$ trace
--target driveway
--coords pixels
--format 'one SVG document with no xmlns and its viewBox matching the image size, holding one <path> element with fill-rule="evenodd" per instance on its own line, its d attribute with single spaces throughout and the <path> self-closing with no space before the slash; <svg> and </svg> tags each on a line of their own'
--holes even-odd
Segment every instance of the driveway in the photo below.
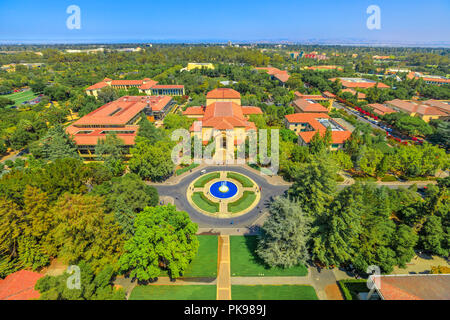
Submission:
<svg viewBox="0 0 450 320">
<path fill-rule="evenodd" d="M 261 188 L 261 199 L 258 205 L 247 214 L 234 218 L 216 218 L 204 215 L 193 208 L 188 201 L 186 195 L 187 187 L 197 178 L 201 175 L 199 170 L 187 175 L 176 184 L 172 185 L 149 183 L 148 184 L 156 187 L 160 196 L 168 196 L 173 198 L 175 204 L 179 210 L 186 211 L 190 216 L 192 221 L 198 224 L 202 228 L 212 227 L 213 228 L 242 228 L 249 227 L 255 223 L 267 210 L 272 198 L 282 195 L 288 190 L 289 185 L 274 185 L 269 183 L 264 177 L 253 172 L 241 166 L 231 166 L 224 165 L 220 166 L 210 166 L 205 168 L 206 173 L 217 171 L 232 171 L 246 175 L 255 181 Z"/>
</svg>

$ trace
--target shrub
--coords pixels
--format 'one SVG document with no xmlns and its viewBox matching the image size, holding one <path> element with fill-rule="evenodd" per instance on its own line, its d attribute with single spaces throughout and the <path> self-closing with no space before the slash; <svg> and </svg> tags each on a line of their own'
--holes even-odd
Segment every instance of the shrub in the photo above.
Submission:
<svg viewBox="0 0 450 320">
<path fill-rule="evenodd" d="M 356 300 L 358 299 L 357 294 L 361 292 L 368 292 L 369 290 L 367 287 L 366 280 L 362 279 L 359 280 L 355 279 L 352 279 L 348 280 L 342 280 L 338 281 L 338 283 L 345 300 Z"/>
</svg>

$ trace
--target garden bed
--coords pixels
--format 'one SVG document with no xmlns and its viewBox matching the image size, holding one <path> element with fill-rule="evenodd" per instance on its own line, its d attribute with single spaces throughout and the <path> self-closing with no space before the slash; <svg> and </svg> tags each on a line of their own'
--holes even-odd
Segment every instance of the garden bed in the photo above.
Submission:
<svg viewBox="0 0 450 320">
<path fill-rule="evenodd" d="M 220 204 L 218 203 L 213 202 L 206 197 L 203 192 L 195 192 L 192 196 L 192 201 L 201 209 L 207 212 L 211 213 L 215 213 L 219 211 L 219 208 Z"/>
<path fill-rule="evenodd" d="M 228 204 L 228 211 L 233 213 L 237 213 L 242 211 L 246 209 L 252 205 L 256 198 L 256 196 L 255 192 L 251 191 L 244 191 L 242 197 L 240 198 L 236 201 Z"/>
<path fill-rule="evenodd" d="M 240 174 L 233 172 L 228 172 L 227 174 L 227 178 L 236 180 L 244 187 L 253 187 L 254 185 L 252 181 L 246 177 Z"/>
<path fill-rule="evenodd" d="M 203 187 L 211 180 L 220 178 L 220 172 L 214 172 L 205 175 L 201 177 L 194 183 L 194 187 L 197 188 Z"/>
</svg>

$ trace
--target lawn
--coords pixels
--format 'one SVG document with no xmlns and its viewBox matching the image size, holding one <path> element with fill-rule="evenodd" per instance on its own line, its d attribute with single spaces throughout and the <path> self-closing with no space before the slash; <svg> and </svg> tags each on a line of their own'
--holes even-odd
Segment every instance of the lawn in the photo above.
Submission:
<svg viewBox="0 0 450 320">
<path fill-rule="evenodd" d="M 200 208 L 210 213 L 215 213 L 219 211 L 219 208 L 220 204 L 218 203 L 213 202 L 206 197 L 203 193 L 204 192 L 195 192 L 192 196 L 192 201 Z"/>
<path fill-rule="evenodd" d="M 243 187 L 253 187 L 254 185 L 252 181 L 246 177 L 240 174 L 233 172 L 228 172 L 227 174 L 227 178 L 234 179 L 238 181 L 242 184 Z"/>
<path fill-rule="evenodd" d="M 305 285 L 232 285 L 232 299 L 235 300 L 319 300 L 313 287 Z"/>
<path fill-rule="evenodd" d="M 236 213 L 242 211 L 246 209 L 255 201 L 256 195 L 253 191 L 244 191 L 243 196 L 235 202 L 231 203 L 228 204 L 228 211 L 234 213 Z"/>
<path fill-rule="evenodd" d="M 194 187 L 198 188 L 203 187 L 207 184 L 206 183 L 214 179 L 216 179 L 220 177 L 220 173 L 218 172 L 214 172 L 212 173 L 206 174 L 206 175 L 200 178 L 194 183 Z"/>
<path fill-rule="evenodd" d="M 129 300 L 216 300 L 216 285 L 149 285 L 145 286 L 136 286 L 131 293 Z"/>
<path fill-rule="evenodd" d="M 192 261 L 184 273 L 182 277 L 211 277 L 213 278 L 217 276 L 217 264 L 218 244 L 218 240 L 217 236 L 203 235 L 198 236 L 199 244 L 199 248 L 198 252 L 196 256 Z M 162 270 L 160 275 L 161 277 L 168 276 L 168 271 Z"/>
<path fill-rule="evenodd" d="M 28 101 L 38 97 L 30 90 L 27 91 L 9 94 L 1 96 L 12 100 L 15 101 L 15 105 L 18 106 L 22 104 L 22 102 Z"/>
<path fill-rule="evenodd" d="M 217 277 L 217 264 L 218 244 L 218 240 L 217 236 L 207 235 L 202 235 L 198 237 L 200 243 L 198 252 L 196 257 L 194 258 L 184 274 L 184 277 Z"/>
<path fill-rule="evenodd" d="M 255 252 L 257 245 L 257 236 L 230 236 L 231 274 L 233 276 L 307 276 L 307 268 L 303 265 L 301 265 L 286 269 L 280 268 L 270 268 L 264 264 L 264 262 L 257 256 Z"/>
</svg>

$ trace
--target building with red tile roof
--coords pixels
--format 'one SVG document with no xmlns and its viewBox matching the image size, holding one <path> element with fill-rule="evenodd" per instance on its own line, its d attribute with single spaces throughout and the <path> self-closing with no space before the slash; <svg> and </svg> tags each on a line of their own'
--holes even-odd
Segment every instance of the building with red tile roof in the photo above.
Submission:
<svg viewBox="0 0 450 320">
<path fill-rule="evenodd" d="M 382 104 L 376 103 L 372 103 L 374 104 L 368 104 L 369 107 L 373 108 L 373 112 L 376 114 L 381 115 L 383 115 L 391 113 L 395 113 L 396 111 Z"/>
<path fill-rule="evenodd" d="M 265 71 L 270 75 L 272 79 L 280 81 L 283 85 L 289 80 L 290 76 L 287 71 L 272 67 L 258 67 L 254 68 L 257 70 L 261 70 Z"/>
<path fill-rule="evenodd" d="M 2 280 L 0 278 L 0 300 L 22 300 L 39 299 L 40 293 L 36 290 L 34 288 L 37 281 L 45 275 L 34 272 L 26 270 L 21 270 L 11 274 Z"/>
<path fill-rule="evenodd" d="M 431 75 L 424 75 L 423 73 L 417 72 L 410 72 L 407 74 L 407 78 L 411 80 L 412 79 L 422 79 L 425 83 L 439 86 L 445 84 L 450 84 L 450 79 L 447 78 L 447 77 Z"/>
<path fill-rule="evenodd" d="M 98 91 L 108 86 L 117 89 L 123 89 L 128 90 L 133 87 L 138 88 L 140 93 L 144 93 L 148 95 L 162 95 L 177 96 L 184 95 L 184 85 L 158 85 L 158 82 L 148 78 L 141 80 L 113 80 L 106 77 L 104 80 L 91 86 L 86 89 L 86 94 L 98 97 Z"/>
<path fill-rule="evenodd" d="M 229 88 L 217 88 L 208 92 L 206 96 L 206 105 L 209 105 L 215 102 L 233 102 L 239 105 L 241 105 L 241 96 L 239 92 L 233 89 Z"/>
<path fill-rule="evenodd" d="M 333 82 L 339 79 L 341 83 L 343 88 L 358 88 L 365 89 L 377 86 L 379 88 L 389 88 L 389 86 L 383 83 L 372 80 L 361 78 L 348 78 L 340 77 L 338 78 L 334 78 L 328 79 Z"/>
<path fill-rule="evenodd" d="M 405 274 L 401 275 L 376 275 L 370 276 L 369 280 L 372 284 L 372 288 L 368 294 L 367 299 L 373 299 L 374 294 L 378 298 L 384 300 L 450 300 L 450 274 Z"/>
<path fill-rule="evenodd" d="M 199 137 L 205 145 L 213 136 L 214 132 L 220 131 L 224 136 L 227 130 L 233 130 L 236 138 L 235 143 L 245 138 L 245 131 L 252 129 L 256 129 L 256 125 L 248 120 L 250 115 L 255 114 L 262 114 L 261 108 L 250 106 L 240 106 L 240 93 L 231 89 L 221 88 L 210 91 L 207 95 L 207 101 L 212 102 L 205 106 L 188 107 L 182 114 L 198 120 L 189 128 L 193 135 Z M 235 101 L 239 95 L 239 104 Z"/>
<path fill-rule="evenodd" d="M 335 70 L 342 71 L 343 69 L 344 68 L 339 66 L 333 65 L 321 65 L 319 66 L 314 66 L 306 67 L 306 69 L 311 70 L 324 71 L 331 70 Z"/>
<path fill-rule="evenodd" d="M 396 99 L 389 101 L 385 102 L 387 106 L 395 110 L 404 112 L 412 116 L 416 116 L 422 119 L 426 122 L 428 122 L 433 119 L 438 119 L 450 116 L 448 113 L 437 108 L 418 101 L 408 101 Z"/>
<path fill-rule="evenodd" d="M 163 119 L 174 103 L 172 97 L 166 96 L 124 96 L 97 109 L 76 121 L 70 126 L 65 131 L 73 138 L 78 148 L 79 154 L 86 159 L 91 159 L 95 158 L 95 148 L 99 140 L 105 139 L 108 134 L 115 134 L 122 139 L 127 150 L 134 145 L 137 132 L 139 128 L 138 123 L 143 112 L 150 120 L 159 119 Z"/>
<path fill-rule="evenodd" d="M 315 134 L 319 133 L 323 137 L 328 127 L 331 129 L 331 149 L 334 150 L 342 148 L 345 142 L 351 135 L 350 125 L 347 126 L 345 122 L 332 119 L 327 113 L 296 113 L 296 114 L 285 115 L 285 124 L 286 128 L 291 130 L 298 134 L 298 142 L 300 145 L 307 146 Z"/>
<path fill-rule="evenodd" d="M 295 109 L 296 112 L 305 113 L 328 113 L 328 109 L 322 105 L 314 101 L 315 100 L 307 99 L 300 98 L 295 100 L 294 99 L 293 105 Z"/>
<path fill-rule="evenodd" d="M 356 91 L 352 89 L 348 88 L 347 89 L 343 89 L 340 91 L 345 92 L 347 92 L 353 95 L 357 94 L 357 99 L 360 100 L 364 100 L 366 98 L 366 94 L 359 92 Z"/>
</svg>

